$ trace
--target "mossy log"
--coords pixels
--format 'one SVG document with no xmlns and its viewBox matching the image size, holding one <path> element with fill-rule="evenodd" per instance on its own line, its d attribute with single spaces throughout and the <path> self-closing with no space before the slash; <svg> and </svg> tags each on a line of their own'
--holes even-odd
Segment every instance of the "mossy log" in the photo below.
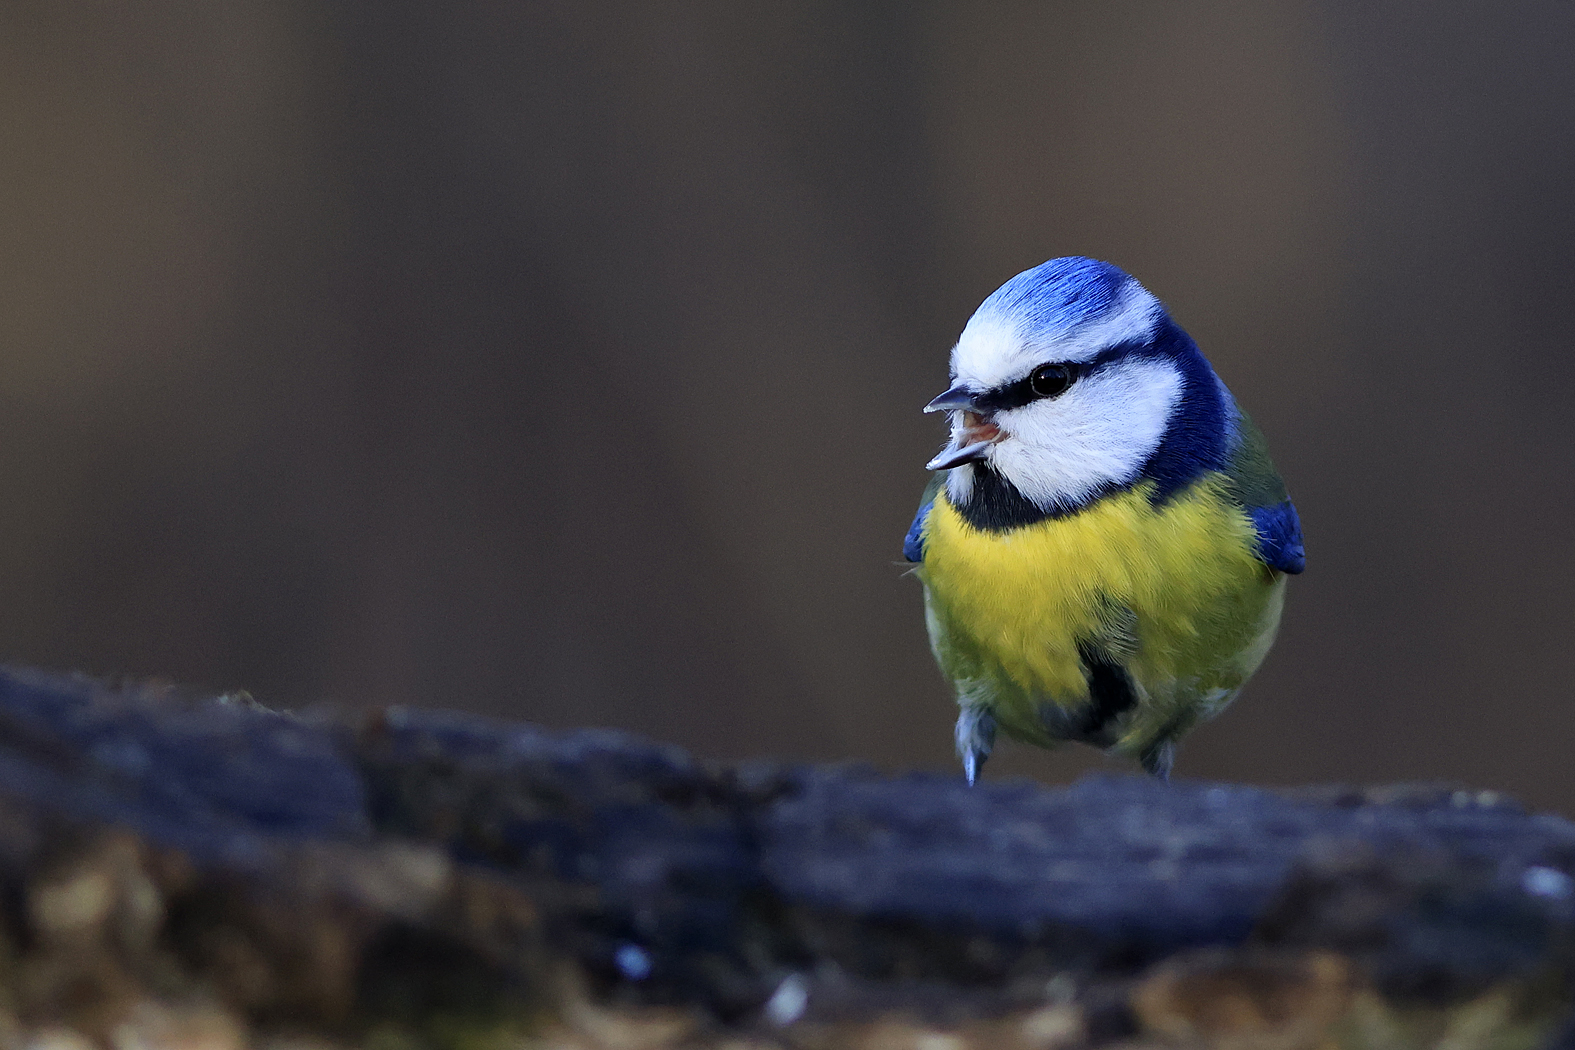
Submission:
<svg viewBox="0 0 1575 1050">
<path fill-rule="evenodd" d="M 678 750 L 603 731 L 557 733 L 458 715 L 395 709 L 356 719 L 272 713 L 240 698 L 185 698 L 168 689 L 9 671 L 0 680 L 0 1046 L 454 1048 L 836 1048 L 1319 1047 L 1472 1048 L 1570 1045 L 1575 965 L 1575 826 L 1490 793 L 1438 787 L 1280 790 L 1102 776 L 1063 789 L 935 775 L 884 776 L 858 767 L 787 765 L 705 766 Z"/>
</svg>

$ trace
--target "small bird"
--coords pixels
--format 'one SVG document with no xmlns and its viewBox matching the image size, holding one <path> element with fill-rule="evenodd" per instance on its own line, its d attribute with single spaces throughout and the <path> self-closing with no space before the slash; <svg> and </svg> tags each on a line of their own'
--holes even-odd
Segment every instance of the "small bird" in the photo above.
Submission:
<svg viewBox="0 0 1575 1050">
<path fill-rule="evenodd" d="M 924 587 L 927 627 L 934 656 L 957 693 L 956 747 L 969 783 L 974 783 L 1000 729 L 1014 739 L 1048 747 L 1075 740 L 1137 759 L 1148 773 L 1168 780 L 1177 742 L 1192 726 L 1223 711 L 1266 656 L 1280 622 L 1286 576 L 1304 570 L 1304 552 L 1298 516 L 1260 434 L 1191 339 L 1137 280 L 1113 265 L 1080 256 L 1054 259 L 1015 276 L 985 300 L 967 323 L 951 355 L 951 387 L 924 408 L 950 415 L 951 441 L 926 467 L 935 472 L 903 547 Z"/>
</svg>

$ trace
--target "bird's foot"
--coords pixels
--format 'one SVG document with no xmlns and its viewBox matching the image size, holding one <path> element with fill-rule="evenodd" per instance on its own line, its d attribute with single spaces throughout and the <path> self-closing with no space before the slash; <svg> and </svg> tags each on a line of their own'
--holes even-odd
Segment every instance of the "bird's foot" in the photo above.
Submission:
<svg viewBox="0 0 1575 1050">
<path fill-rule="evenodd" d="M 1175 759 L 1176 746 L 1173 740 L 1164 740 L 1151 743 L 1140 755 L 1140 762 L 1144 770 L 1162 782 L 1168 782 Z"/>
<path fill-rule="evenodd" d="M 963 765 L 968 785 L 974 785 L 981 769 L 992 750 L 997 728 L 996 722 L 992 714 L 982 707 L 964 706 L 958 718 L 955 730 L 956 748 Z"/>
</svg>

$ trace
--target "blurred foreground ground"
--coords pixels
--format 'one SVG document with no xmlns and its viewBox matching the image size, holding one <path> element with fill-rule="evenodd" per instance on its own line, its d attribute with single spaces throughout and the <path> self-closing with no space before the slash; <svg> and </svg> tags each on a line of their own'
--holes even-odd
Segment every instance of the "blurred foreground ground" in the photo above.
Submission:
<svg viewBox="0 0 1575 1050">
<path fill-rule="evenodd" d="M 1425 787 L 1267 789 L 1103 777 L 1048 791 L 1025 780 L 970 789 L 951 776 L 882 777 L 853 767 L 761 764 L 706 768 L 678 749 L 608 732 L 559 732 L 447 713 L 390 709 L 353 722 L 297 719 L 231 698 L 201 701 L 10 670 L 0 677 L 0 1043 L 18 1047 L 215 1050 L 357 1047 L 409 1050 L 742 1050 L 1559 1050 L 1575 1030 L 1575 823 L 1526 813 L 1504 796 Z"/>
</svg>

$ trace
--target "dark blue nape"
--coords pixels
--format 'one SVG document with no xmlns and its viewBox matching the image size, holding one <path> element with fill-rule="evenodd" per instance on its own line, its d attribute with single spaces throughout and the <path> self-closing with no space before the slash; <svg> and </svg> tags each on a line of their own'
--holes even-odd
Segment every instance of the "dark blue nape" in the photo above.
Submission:
<svg viewBox="0 0 1575 1050">
<path fill-rule="evenodd" d="M 1305 555 L 1298 515 L 1292 503 L 1288 500 L 1270 507 L 1252 508 L 1250 514 L 1258 535 L 1258 556 L 1270 567 L 1288 574 L 1299 574 L 1305 569 Z"/>
<path fill-rule="evenodd" d="M 1158 448 L 1144 465 L 1139 476 L 1154 483 L 1151 501 L 1158 505 L 1207 472 L 1225 470 L 1231 429 L 1226 397 L 1214 372 L 1189 335 L 1167 317 L 1163 320 L 1151 344 L 1129 352 L 1130 357 L 1167 357 L 1174 361 L 1183 375 L 1182 395 Z"/>
</svg>

